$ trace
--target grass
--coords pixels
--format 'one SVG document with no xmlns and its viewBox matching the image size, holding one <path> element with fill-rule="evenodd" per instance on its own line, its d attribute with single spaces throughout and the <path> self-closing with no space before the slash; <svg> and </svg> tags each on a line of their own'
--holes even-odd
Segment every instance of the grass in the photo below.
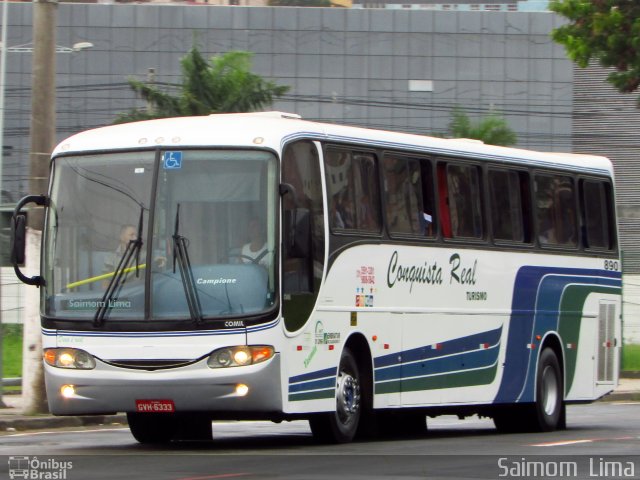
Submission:
<svg viewBox="0 0 640 480">
<path fill-rule="evenodd" d="M 2 362 L 3 371 L 2 374 L 3 378 L 22 377 L 22 356 L 23 334 L 23 329 L 22 325 L 14 324 L 4 324 L 2 327 L 2 338 L 3 342 L 2 355 L 3 355 Z"/>
<path fill-rule="evenodd" d="M 640 344 L 624 344 L 623 348 L 622 371 L 640 371 Z"/>
</svg>

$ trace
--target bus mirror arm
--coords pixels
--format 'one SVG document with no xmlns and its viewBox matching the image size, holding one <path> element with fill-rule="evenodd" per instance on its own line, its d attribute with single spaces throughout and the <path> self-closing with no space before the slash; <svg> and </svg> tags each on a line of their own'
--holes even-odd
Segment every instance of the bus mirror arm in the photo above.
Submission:
<svg viewBox="0 0 640 480">
<path fill-rule="evenodd" d="M 26 216 L 22 209 L 26 204 L 33 203 L 39 206 L 49 207 L 49 198 L 44 195 L 30 195 L 21 199 L 16 206 L 13 213 L 11 223 L 11 244 L 10 249 L 11 255 L 11 259 L 16 275 L 23 283 L 39 287 L 44 285 L 44 279 L 40 276 L 28 277 L 23 274 L 19 267 L 20 264 L 24 264 L 25 260 L 26 236 Z"/>
<path fill-rule="evenodd" d="M 288 183 L 281 183 L 279 187 L 279 192 L 282 197 L 286 195 L 291 194 L 293 198 L 294 205 L 297 207 L 299 206 L 299 202 L 297 192 L 294 186 Z"/>
</svg>

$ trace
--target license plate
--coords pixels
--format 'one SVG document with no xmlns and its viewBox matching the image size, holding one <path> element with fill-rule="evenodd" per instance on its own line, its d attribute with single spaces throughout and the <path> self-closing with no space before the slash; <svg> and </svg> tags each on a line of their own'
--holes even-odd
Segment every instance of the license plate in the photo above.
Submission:
<svg viewBox="0 0 640 480">
<path fill-rule="evenodd" d="M 175 412 L 175 406 L 173 400 L 136 400 L 136 412 L 153 413 L 171 413 Z"/>
</svg>

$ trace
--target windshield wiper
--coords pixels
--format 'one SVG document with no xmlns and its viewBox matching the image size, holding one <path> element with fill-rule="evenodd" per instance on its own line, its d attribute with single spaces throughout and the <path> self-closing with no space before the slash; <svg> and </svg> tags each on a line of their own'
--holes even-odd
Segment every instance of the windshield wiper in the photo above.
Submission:
<svg viewBox="0 0 640 480">
<path fill-rule="evenodd" d="M 131 261 L 135 255 L 136 277 L 139 277 L 139 264 L 140 254 L 143 243 L 142 237 L 143 221 L 143 208 L 141 208 L 138 225 L 137 238 L 129 241 L 120 259 L 96 311 L 94 318 L 94 326 L 98 327 L 102 325 L 107 312 L 110 310 L 112 301 L 117 292 L 122 285 L 127 274 L 127 268 Z"/>
<path fill-rule="evenodd" d="M 188 240 L 183 236 L 179 234 L 179 220 L 180 204 L 177 204 L 174 233 L 172 237 L 173 241 L 173 271 L 175 274 L 177 261 L 179 268 L 185 294 L 191 318 L 197 324 L 201 324 L 203 321 L 202 309 L 193 274 L 187 248 L 188 244 Z"/>
</svg>

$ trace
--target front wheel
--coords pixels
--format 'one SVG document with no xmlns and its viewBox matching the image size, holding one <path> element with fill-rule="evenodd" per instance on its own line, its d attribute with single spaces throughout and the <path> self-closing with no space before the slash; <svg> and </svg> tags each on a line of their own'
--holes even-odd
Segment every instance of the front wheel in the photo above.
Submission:
<svg viewBox="0 0 640 480">
<path fill-rule="evenodd" d="M 135 439 L 139 442 L 145 444 L 156 444 L 167 443 L 173 440 L 203 441 L 212 440 L 212 428 L 211 419 L 205 414 L 192 413 L 174 414 L 150 413 L 140 413 L 128 412 L 127 417 L 130 430 Z"/>
<path fill-rule="evenodd" d="M 309 421 L 313 435 L 320 440 L 335 443 L 346 443 L 352 441 L 356 434 L 362 413 L 361 380 L 360 372 L 355 358 L 349 349 L 345 349 L 341 358 L 336 381 L 336 408 L 334 412 L 323 413 L 312 416 Z"/>
<path fill-rule="evenodd" d="M 133 436 L 139 443 L 148 444 L 157 444 L 170 442 L 173 438 L 177 430 L 177 423 L 174 416 L 169 414 L 141 413 L 128 412 L 127 417 L 128 425 Z"/>
</svg>

